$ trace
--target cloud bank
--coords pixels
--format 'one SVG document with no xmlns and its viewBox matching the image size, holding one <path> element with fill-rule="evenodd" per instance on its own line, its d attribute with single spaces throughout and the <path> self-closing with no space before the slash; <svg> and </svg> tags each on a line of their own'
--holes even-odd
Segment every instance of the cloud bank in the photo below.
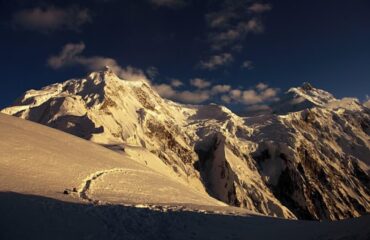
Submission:
<svg viewBox="0 0 370 240">
<path fill-rule="evenodd" d="M 99 56 L 86 57 L 81 54 L 85 48 L 85 44 L 83 42 L 75 44 L 73 43 L 66 44 L 58 55 L 52 56 L 47 60 L 47 64 L 54 69 L 59 69 L 63 67 L 70 66 L 74 66 L 78 65 L 83 66 L 90 71 L 96 71 L 104 69 L 105 66 L 109 66 L 113 70 L 117 76 L 126 80 L 144 80 L 149 81 L 147 77 L 142 70 L 131 66 L 122 67 L 118 64 L 116 60 L 107 57 Z"/>
<path fill-rule="evenodd" d="M 264 104 L 278 100 L 279 89 L 270 87 L 266 84 L 260 83 L 249 89 L 235 89 L 228 85 L 213 85 L 209 82 L 203 79 L 198 78 L 189 80 L 189 84 L 196 88 L 192 91 L 187 90 L 181 91 L 171 84 L 162 83 L 157 85 L 153 83 L 153 86 L 160 95 L 165 98 L 186 103 L 201 103 L 210 100 L 219 100 L 224 103 L 230 104 L 232 103 L 246 105 L 250 109 L 265 109 L 268 107 Z"/>
</svg>

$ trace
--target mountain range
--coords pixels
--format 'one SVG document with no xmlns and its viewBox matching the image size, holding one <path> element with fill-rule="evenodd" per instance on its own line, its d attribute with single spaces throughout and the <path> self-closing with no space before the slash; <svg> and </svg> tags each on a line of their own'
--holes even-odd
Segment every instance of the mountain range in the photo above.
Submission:
<svg viewBox="0 0 370 240">
<path fill-rule="evenodd" d="M 214 104 L 204 105 L 189 105 L 177 103 L 163 98 L 155 91 L 147 81 L 129 81 L 118 78 L 110 68 L 101 71 L 93 72 L 82 78 L 73 79 L 47 86 L 39 90 L 30 90 L 23 94 L 13 105 L 1 110 L 1 112 L 48 126 L 90 141 L 120 154 L 124 162 L 127 155 L 141 166 L 145 166 L 158 173 L 171 178 L 200 194 L 225 204 L 265 215 L 290 219 L 323 220 L 336 220 L 362 216 L 370 213 L 370 109 L 355 98 L 336 99 L 332 94 L 305 83 L 300 87 L 291 88 L 281 96 L 279 100 L 271 105 L 271 112 L 249 116 L 239 116 L 226 107 Z"/>
</svg>

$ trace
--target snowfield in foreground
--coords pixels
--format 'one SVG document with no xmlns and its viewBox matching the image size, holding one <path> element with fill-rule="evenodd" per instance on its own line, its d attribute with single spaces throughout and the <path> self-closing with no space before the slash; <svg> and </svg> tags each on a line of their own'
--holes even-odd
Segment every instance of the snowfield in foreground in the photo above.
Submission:
<svg viewBox="0 0 370 240">
<path fill-rule="evenodd" d="M 178 179 L 155 171 L 139 163 L 146 160 L 135 161 L 124 155 L 119 154 L 95 144 L 47 127 L 0 113 L 0 239 L 247 239 L 370 239 L 370 217 L 366 216 L 349 220 L 333 222 L 318 222 L 287 220 L 260 216 L 239 208 L 229 207 L 203 193 L 188 187 Z"/>
</svg>

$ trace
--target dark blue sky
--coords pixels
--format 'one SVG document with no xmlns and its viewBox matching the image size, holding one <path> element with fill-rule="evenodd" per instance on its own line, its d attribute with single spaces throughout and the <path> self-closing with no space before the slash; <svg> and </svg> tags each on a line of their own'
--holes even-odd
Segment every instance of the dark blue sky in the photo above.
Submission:
<svg viewBox="0 0 370 240">
<path fill-rule="evenodd" d="M 48 84 L 82 76 L 92 68 L 90 61 L 93 56 L 115 59 L 118 65 L 123 68 L 130 65 L 145 72 L 149 67 L 155 67 L 159 73 L 152 80 L 153 84 L 169 84 L 174 77 L 185 84 L 174 90 L 178 93 L 189 90 L 202 94 L 207 87 L 189 83 L 190 79 L 200 78 L 205 82 L 210 82 L 209 90 L 216 84 L 230 85 L 230 89 L 248 90 L 253 89 L 257 95 L 264 93 L 254 86 L 261 82 L 267 84 L 270 89 L 279 88 L 283 90 L 298 85 L 305 81 L 309 81 L 315 86 L 329 91 L 337 97 L 352 96 L 363 100 L 370 91 L 370 0 L 343 1 L 319 0 L 302 1 L 292 0 L 249 1 L 223 0 L 197 0 L 181 2 L 183 0 L 149 0 L 127 1 L 110 0 L 72 1 L 40 1 L 20 0 L 10 1 L 0 0 L 0 54 L 1 73 L 0 108 L 7 106 L 25 91 L 32 88 L 37 89 Z M 84 43 L 85 49 L 78 54 L 84 61 L 73 59 L 56 69 L 47 64 L 48 59 L 61 53 L 63 47 L 68 43 L 77 44 Z M 216 49 L 218 36 L 231 30 L 237 30 L 239 35 L 224 43 L 221 49 Z M 210 22 L 222 16 L 231 16 L 223 26 L 211 26 Z M 246 60 L 254 67 L 246 68 L 241 67 Z M 258 23 L 240 29 L 241 23 Z M 214 95 L 199 101 L 213 101 Z M 252 100 L 248 105 L 264 103 Z M 226 90 L 222 94 L 229 96 Z"/>
</svg>

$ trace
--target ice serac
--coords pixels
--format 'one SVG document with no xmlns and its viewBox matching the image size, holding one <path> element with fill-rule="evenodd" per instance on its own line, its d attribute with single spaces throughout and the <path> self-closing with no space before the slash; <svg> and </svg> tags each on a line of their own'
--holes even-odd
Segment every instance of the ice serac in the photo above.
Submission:
<svg viewBox="0 0 370 240">
<path fill-rule="evenodd" d="M 44 124 L 92 141 L 118 151 L 123 149 L 134 158 L 142 154 L 152 156 L 150 162 L 139 162 L 165 174 L 173 175 L 198 191 L 207 193 L 211 196 L 228 204 L 241 207 L 267 215 L 288 218 L 317 219 L 340 219 L 364 215 L 370 212 L 370 167 L 370 110 L 353 98 L 336 99 L 328 92 L 318 89 L 307 83 L 300 87 L 290 89 L 274 107 L 275 113 L 249 117 L 240 117 L 225 107 L 213 104 L 200 106 L 183 105 L 161 98 L 146 81 L 130 81 L 119 79 L 109 68 L 103 71 L 90 73 L 86 78 L 69 80 L 63 83 L 54 84 L 39 90 L 29 90 L 10 107 L 1 111 L 5 113 Z"/>
</svg>

